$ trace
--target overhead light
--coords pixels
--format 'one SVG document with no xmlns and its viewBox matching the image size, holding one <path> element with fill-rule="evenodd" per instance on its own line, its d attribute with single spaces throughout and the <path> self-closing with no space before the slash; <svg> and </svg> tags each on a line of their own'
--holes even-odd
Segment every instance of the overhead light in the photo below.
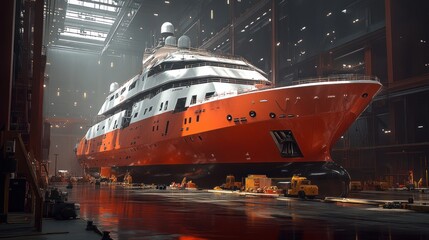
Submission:
<svg viewBox="0 0 429 240">
<path fill-rule="evenodd" d="M 158 13 L 154 13 L 154 16 L 158 16 Z"/>
<path fill-rule="evenodd" d="M 347 9 L 344 9 L 340 12 L 347 13 Z"/>
<path fill-rule="evenodd" d="M 418 129 L 421 129 L 425 127 L 422 125 L 417 126 Z"/>
<path fill-rule="evenodd" d="M 275 45 L 280 46 L 280 42 L 276 42 L 278 43 Z"/>
<path fill-rule="evenodd" d="M 170 4 L 170 1 L 165 1 L 166 4 Z"/>
<path fill-rule="evenodd" d="M 250 42 L 254 41 L 253 40 L 253 38 L 248 41 Z"/>
</svg>

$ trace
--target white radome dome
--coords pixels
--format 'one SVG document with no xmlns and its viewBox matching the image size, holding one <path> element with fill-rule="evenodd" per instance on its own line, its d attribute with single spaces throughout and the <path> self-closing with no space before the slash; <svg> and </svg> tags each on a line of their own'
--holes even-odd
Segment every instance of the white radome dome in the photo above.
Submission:
<svg viewBox="0 0 429 240">
<path fill-rule="evenodd" d="M 110 92 L 111 93 L 115 91 L 119 88 L 119 84 L 116 82 L 114 82 L 110 84 L 110 90 L 109 88 Z"/>
<path fill-rule="evenodd" d="M 191 42 L 189 37 L 185 35 L 181 36 L 178 40 L 178 47 L 180 48 L 184 48 L 189 49 L 191 45 Z"/>
<path fill-rule="evenodd" d="M 170 36 L 174 35 L 174 28 L 173 24 L 170 23 L 170 22 L 166 22 L 162 24 L 161 29 L 161 35 L 164 36 Z"/>
</svg>

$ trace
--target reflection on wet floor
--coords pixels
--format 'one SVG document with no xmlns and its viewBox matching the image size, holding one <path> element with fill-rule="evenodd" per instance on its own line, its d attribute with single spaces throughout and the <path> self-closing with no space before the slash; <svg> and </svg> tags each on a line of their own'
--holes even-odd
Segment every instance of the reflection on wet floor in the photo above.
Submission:
<svg viewBox="0 0 429 240">
<path fill-rule="evenodd" d="M 204 191 L 127 189 L 121 186 L 114 186 L 102 185 L 98 187 L 89 184 L 76 186 L 72 189 L 68 189 L 69 195 L 69 201 L 80 203 L 80 216 L 85 219 L 94 221 L 97 226 L 103 230 L 111 232 L 110 236 L 115 240 L 124 239 L 277 239 L 429 239 L 429 214 L 415 212 L 402 209 L 389 210 L 374 206 L 350 204 L 328 203 L 313 201 L 301 201 L 297 199 L 282 201 L 272 198 L 247 197 L 228 194 L 209 193 Z M 397 198 L 408 199 L 403 196 L 394 196 L 393 200 Z M 422 194 L 422 198 L 427 199 L 427 194 Z"/>
</svg>

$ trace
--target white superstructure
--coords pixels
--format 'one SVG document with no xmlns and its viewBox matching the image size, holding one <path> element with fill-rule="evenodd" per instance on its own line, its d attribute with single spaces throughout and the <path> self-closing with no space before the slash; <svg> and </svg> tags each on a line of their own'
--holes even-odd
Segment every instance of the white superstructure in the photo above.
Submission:
<svg viewBox="0 0 429 240">
<path fill-rule="evenodd" d="M 218 55 L 199 50 L 191 50 L 186 47 L 178 47 L 166 45 L 146 52 L 143 61 L 143 69 L 141 73 L 130 79 L 120 86 L 113 83 L 110 88 L 111 92 L 107 97 L 98 114 L 107 118 L 96 124 L 89 129 L 85 137 L 90 139 L 127 126 L 132 123 L 169 111 L 181 112 L 191 105 L 198 104 L 215 99 L 235 96 L 240 93 L 256 90 L 258 86 L 269 86 L 270 83 L 261 70 L 242 59 Z"/>
</svg>

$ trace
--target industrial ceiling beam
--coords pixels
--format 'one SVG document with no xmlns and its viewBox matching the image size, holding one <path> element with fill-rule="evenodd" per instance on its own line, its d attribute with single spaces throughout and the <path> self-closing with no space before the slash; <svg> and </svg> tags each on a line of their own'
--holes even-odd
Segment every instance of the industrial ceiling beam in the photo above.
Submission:
<svg viewBox="0 0 429 240">
<path fill-rule="evenodd" d="M 114 7 L 119 7 L 121 6 L 113 4 L 101 2 L 100 1 L 86 0 L 79 0 L 82 2 L 86 2 L 96 4 L 107 6 Z"/>
<path fill-rule="evenodd" d="M 247 11 L 238 18 L 235 19 L 234 24 L 234 28 L 236 28 L 251 17 L 258 11 L 261 9 L 271 1 L 269 0 L 261 0 L 256 3 L 251 9 Z M 227 38 L 229 33 L 230 33 L 230 28 L 231 27 L 227 26 L 210 39 L 204 42 L 201 46 L 201 48 L 205 49 L 209 49 L 214 47 L 219 40 L 222 39 Z"/>
<path fill-rule="evenodd" d="M 117 33 L 123 22 L 127 12 L 130 8 L 130 7 L 133 2 L 132 0 L 126 0 L 123 5 L 117 17 L 108 34 L 105 40 L 103 50 L 101 51 L 101 55 L 103 55 L 109 47 L 112 41 L 112 40 Z M 141 6 L 141 3 L 130 21 L 130 23 L 139 10 Z"/>
</svg>

